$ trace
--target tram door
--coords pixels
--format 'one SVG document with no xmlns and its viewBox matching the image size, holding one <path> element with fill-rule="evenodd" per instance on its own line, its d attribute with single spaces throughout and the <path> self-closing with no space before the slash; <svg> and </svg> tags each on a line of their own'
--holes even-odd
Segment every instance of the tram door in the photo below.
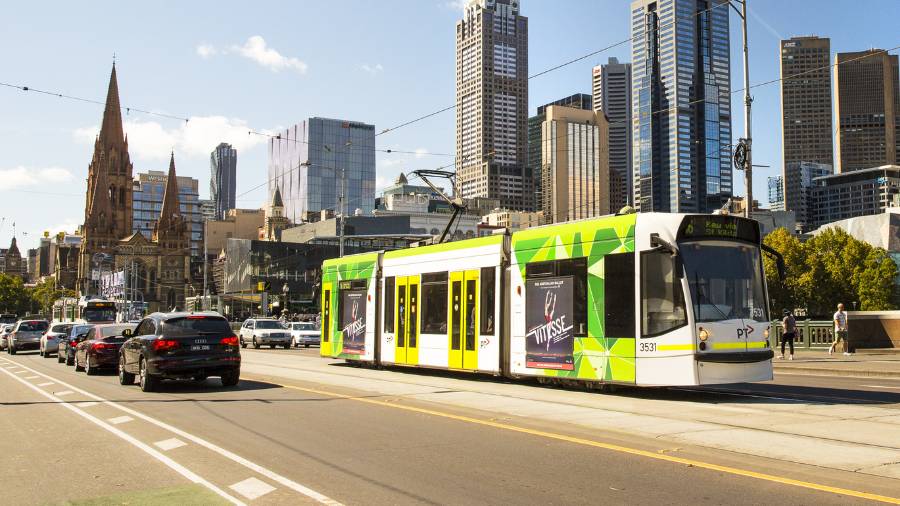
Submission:
<svg viewBox="0 0 900 506">
<path fill-rule="evenodd" d="M 479 270 L 469 270 L 467 271 L 450 273 L 450 294 L 448 311 L 450 315 L 449 336 L 449 367 L 455 369 L 477 370 L 478 333 L 480 313 L 478 291 L 480 287 Z"/>
<path fill-rule="evenodd" d="M 332 333 L 332 301 L 331 297 L 332 289 L 332 283 L 324 283 L 322 293 L 322 315 L 320 331 L 321 338 L 320 345 L 320 356 L 332 356 L 332 345 L 331 341 Z"/>
<path fill-rule="evenodd" d="M 397 288 L 396 301 L 396 315 L 397 329 L 395 337 L 396 342 L 395 353 L 395 364 L 409 364 L 414 365 L 418 364 L 418 348 L 419 326 L 418 310 L 419 304 L 419 280 L 417 275 L 407 277 L 398 277 L 396 284 Z"/>
</svg>

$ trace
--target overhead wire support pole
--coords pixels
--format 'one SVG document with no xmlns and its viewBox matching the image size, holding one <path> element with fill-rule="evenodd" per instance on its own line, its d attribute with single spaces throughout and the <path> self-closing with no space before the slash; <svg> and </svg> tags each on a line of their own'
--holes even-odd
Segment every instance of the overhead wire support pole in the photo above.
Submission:
<svg viewBox="0 0 900 506">
<path fill-rule="evenodd" d="M 745 217 L 750 218 L 752 214 L 753 200 L 752 177 L 752 116 L 751 112 L 752 100 L 750 93 L 749 62 L 747 19 L 747 0 L 732 0 L 728 0 L 730 5 L 742 19 L 743 60 L 745 131 L 745 136 L 740 142 L 743 152 L 741 157 L 745 178 L 746 193 L 745 212 Z M 735 1 L 741 4 L 740 11 L 733 5 Z"/>
</svg>

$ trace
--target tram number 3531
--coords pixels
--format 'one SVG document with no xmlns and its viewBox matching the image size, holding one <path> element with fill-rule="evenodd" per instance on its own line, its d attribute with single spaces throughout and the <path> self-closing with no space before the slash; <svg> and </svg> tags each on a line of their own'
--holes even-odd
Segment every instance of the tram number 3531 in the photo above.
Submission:
<svg viewBox="0 0 900 506">
<path fill-rule="evenodd" d="M 657 349 L 657 344 L 653 342 L 641 342 L 640 345 L 639 350 L 642 352 L 655 352 Z"/>
</svg>

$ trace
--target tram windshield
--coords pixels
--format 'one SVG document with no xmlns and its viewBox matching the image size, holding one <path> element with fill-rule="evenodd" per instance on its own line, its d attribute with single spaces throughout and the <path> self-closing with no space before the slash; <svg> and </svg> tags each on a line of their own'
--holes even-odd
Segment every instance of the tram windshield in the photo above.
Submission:
<svg viewBox="0 0 900 506">
<path fill-rule="evenodd" d="M 765 299 L 759 248 L 749 244 L 723 241 L 682 242 L 679 247 L 690 288 L 696 322 L 711 322 L 736 319 L 752 320 L 761 322 L 768 321 L 768 311 Z"/>
<path fill-rule="evenodd" d="M 82 314 L 83 319 L 87 322 L 96 322 L 115 321 L 116 317 L 116 310 L 114 307 L 110 308 L 105 308 L 87 307 L 83 309 Z"/>
</svg>

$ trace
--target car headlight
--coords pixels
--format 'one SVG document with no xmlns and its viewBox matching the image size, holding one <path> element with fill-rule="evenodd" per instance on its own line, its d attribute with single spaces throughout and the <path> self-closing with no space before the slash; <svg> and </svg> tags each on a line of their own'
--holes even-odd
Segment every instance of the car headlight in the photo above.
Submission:
<svg viewBox="0 0 900 506">
<path fill-rule="evenodd" d="M 711 335 L 709 331 L 700 326 L 699 330 L 698 337 L 701 342 L 703 342 L 707 341 L 710 336 Z"/>
</svg>

